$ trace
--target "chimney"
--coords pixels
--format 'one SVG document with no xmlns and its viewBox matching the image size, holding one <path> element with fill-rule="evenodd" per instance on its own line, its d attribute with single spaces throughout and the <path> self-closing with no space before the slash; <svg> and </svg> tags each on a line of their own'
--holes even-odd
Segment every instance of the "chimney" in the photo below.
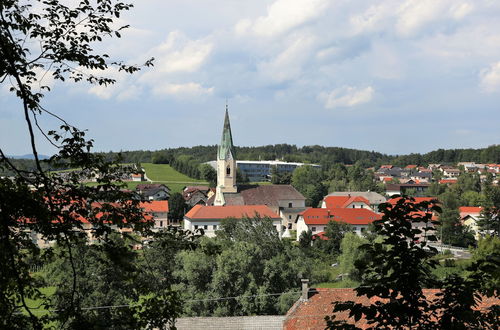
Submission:
<svg viewBox="0 0 500 330">
<path fill-rule="evenodd" d="M 308 301 L 309 287 L 308 288 L 309 279 L 301 279 L 302 285 L 302 294 L 300 299 L 302 302 L 306 302 Z"/>
</svg>

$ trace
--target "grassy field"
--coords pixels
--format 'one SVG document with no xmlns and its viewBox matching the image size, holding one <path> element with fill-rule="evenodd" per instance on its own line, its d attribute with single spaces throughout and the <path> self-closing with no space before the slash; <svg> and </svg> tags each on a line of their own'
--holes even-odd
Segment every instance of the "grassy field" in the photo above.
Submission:
<svg viewBox="0 0 500 330">
<path fill-rule="evenodd" d="M 194 179 L 187 176 L 177 171 L 167 164 L 161 164 L 143 163 L 141 164 L 144 169 L 146 173 L 147 178 L 151 180 L 155 183 L 163 183 L 169 187 L 172 192 L 181 192 L 183 187 L 190 185 L 208 185 L 208 183 L 201 180 Z M 138 183 L 134 182 L 133 184 L 135 184 L 134 189 Z"/>
<path fill-rule="evenodd" d="M 162 183 L 166 185 L 170 188 L 171 192 L 182 192 L 182 190 L 185 186 L 196 185 L 203 185 L 208 186 L 208 183 L 201 180 L 194 179 L 187 176 L 177 171 L 167 164 L 161 164 L 143 163 L 141 164 L 144 169 L 146 173 L 146 177 L 154 183 Z M 124 182 L 129 190 L 135 190 L 137 185 L 147 183 L 147 182 L 128 181 Z M 98 184 L 94 182 L 90 182 L 86 185 L 93 186 Z"/>
</svg>

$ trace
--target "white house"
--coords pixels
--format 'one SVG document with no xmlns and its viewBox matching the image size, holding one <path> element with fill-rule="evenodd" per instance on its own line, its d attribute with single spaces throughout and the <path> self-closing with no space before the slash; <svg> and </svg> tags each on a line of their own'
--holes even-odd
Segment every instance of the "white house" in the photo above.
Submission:
<svg viewBox="0 0 500 330">
<path fill-rule="evenodd" d="M 357 234 L 361 236 L 371 223 L 375 220 L 380 219 L 380 215 L 367 208 L 335 208 L 331 209 L 321 208 L 308 208 L 297 217 L 297 240 L 299 240 L 301 233 L 311 230 L 313 235 L 319 234 L 324 232 L 329 222 L 332 221 L 343 222 L 351 225 L 353 231 Z"/>
<path fill-rule="evenodd" d="M 265 205 L 238 205 L 216 206 L 206 206 L 197 204 L 184 216 L 183 229 L 193 231 L 199 229 L 203 229 L 206 237 L 214 237 L 216 232 L 219 228 L 220 224 L 223 219 L 230 218 L 241 219 L 258 216 L 262 218 L 270 218 L 272 221 L 274 226 L 280 235 L 282 231 L 281 221 L 281 217 Z"/>
</svg>

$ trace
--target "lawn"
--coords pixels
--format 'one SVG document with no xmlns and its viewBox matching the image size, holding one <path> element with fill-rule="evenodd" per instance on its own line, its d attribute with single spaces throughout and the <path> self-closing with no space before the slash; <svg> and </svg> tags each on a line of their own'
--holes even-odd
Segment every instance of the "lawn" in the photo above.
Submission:
<svg viewBox="0 0 500 330">
<path fill-rule="evenodd" d="M 146 173 L 146 177 L 154 183 L 162 183 L 166 185 L 170 188 L 171 192 L 182 192 L 182 190 L 185 186 L 196 185 L 202 185 L 206 186 L 209 184 L 207 182 L 200 180 L 191 178 L 177 171 L 167 164 L 161 164 L 143 163 L 141 164 L 144 169 Z M 124 182 L 129 190 L 135 190 L 137 185 L 147 183 L 147 182 L 128 181 Z M 86 185 L 93 186 L 98 184 L 94 182 L 90 182 Z"/>
<path fill-rule="evenodd" d="M 208 183 L 204 181 L 191 178 L 177 171 L 167 164 L 161 164 L 143 163 L 141 164 L 144 169 L 146 173 L 147 178 L 151 180 L 155 183 L 164 183 L 170 188 L 172 192 L 181 192 L 184 187 L 190 185 L 208 185 Z M 138 184 L 134 181 L 135 186 L 134 187 Z M 131 186 L 129 184 L 129 189 Z"/>
<path fill-rule="evenodd" d="M 142 166 L 146 172 L 147 177 L 151 180 L 157 182 L 177 182 L 182 183 L 186 182 L 191 183 L 207 183 L 203 181 L 191 178 L 177 171 L 167 164 L 163 164 L 141 163 Z"/>
</svg>

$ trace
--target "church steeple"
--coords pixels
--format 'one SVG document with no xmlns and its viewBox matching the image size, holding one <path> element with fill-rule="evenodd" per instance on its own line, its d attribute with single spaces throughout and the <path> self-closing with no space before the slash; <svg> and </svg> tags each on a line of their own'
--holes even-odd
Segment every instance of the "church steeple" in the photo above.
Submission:
<svg viewBox="0 0 500 330">
<path fill-rule="evenodd" d="M 224 159 L 231 158 L 235 159 L 236 156 L 233 144 L 232 136 L 229 117 L 227 102 L 226 105 L 225 116 L 223 130 L 220 144 L 218 148 L 218 159 Z"/>
<path fill-rule="evenodd" d="M 225 205 L 224 193 L 237 193 L 236 178 L 236 158 L 235 149 L 233 143 L 229 118 L 227 102 L 226 101 L 225 117 L 220 146 L 218 146 L 217 159 L 217 181 L 216 194 L 214 202 L 214 205 Z"/>
</svg>

